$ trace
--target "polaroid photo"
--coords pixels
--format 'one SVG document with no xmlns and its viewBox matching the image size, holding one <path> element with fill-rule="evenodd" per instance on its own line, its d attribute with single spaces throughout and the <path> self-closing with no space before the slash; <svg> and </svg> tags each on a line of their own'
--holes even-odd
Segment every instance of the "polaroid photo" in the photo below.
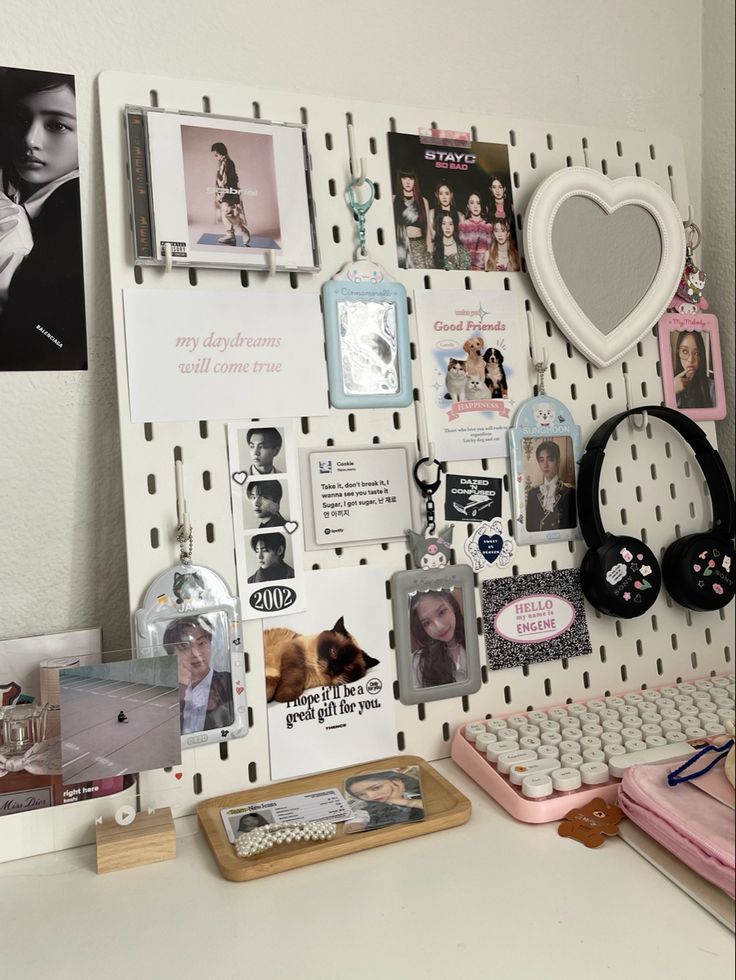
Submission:
<svg viewBox="0 0 736 980">
<path fill-rule="evenodd" d="M 405 539 L 407 528 L 419 525 L 418 499 L 414 489 L 409 463 L 416 451 L 408 444 L 401 445 L 319 449 L 300 449 L 299 456 L 302 485 L 307 490 L 303 512 L 306 548 L 311 550 Z"/>
<path fill-rule="evenodd" d="M 344 786 L 345 795 L 354 814 L 345 822 L 345 833 L 363 832 L 423 820 L 426 815 L 426 805 L 423 798 L 419 766 L 410 766 L 401 768 L 362 772 L 346 778 Z"/>
<path fill-rule="evenodd" d="M 245 695 L 245 668 L 240 625 L 240 603 L 230 593 L 223 579 L 214 571 L 203 566 L 182 564 L 167 570 L 153 581 L 136 616 L 137 658 L 155 657 L 165 652 L 176 665 L 178 679 L 177 683 L 182 749 L 242 736 L 247 733 L 247 709 Z"/>
<path fill-rule="evenodd" d="M 186 265 L 268 269 L 272 255 L 277 270 L 310 271 L 319 270 L 305 125 L 127 106 L 125 111 L 133 210 L 136 264 L 161 264 L 168 245 L 173 265 Z"/>
<path fill-rule="evenodd" d="M 98 779 L 119 777 L 138 772 L 178 765 L 181 757 L 178 666 L 176 661 L 166 656 L 138 660 L 130 660 L 68 668 L 59 671 L 62 782 L 66 784 Z"/>
<path fill-rule="evenodd" d="M 239 590 L 243 605 L 243 619 L 258 619 L 304 609 L 303 560 L 303 544 L 299 519 L 299 484 L 294 425 L 292 421 L 259 420 L 249 423 L 231 423 L 228 428 L 228 447 L 230 463 L 230 482 Z"/>
<path fill-rule="evenodd" d="M 481 684 L 473 574 L 468 565 L 450 565 L 443 568 L 401 571 L 392 577 L 391 588 L 400 701 L 404 704 L 414 704 L 472 694 L 478 691 Z"/>
<path fill-rule="evenodd" d="M 0 194 L 2 225 L 0 252 L 0 371 L 82 371 L 88 367 L 84 286 L 77 113 L 74 75 L 10 67 L 0 67 Z"/>
<path fill-rule="evenodd" d="M 719 334 L 718 320 L 713 314 L 694 313 L 667 313 L 659 320 L 658 329 L 662 381 L 666 406 L 676 409 L 696 421 L 725 419 L 727 412 Z"/>
<path fill-rule="evenodd" d="M 544 395 L 530 399 L 520 406 L 509 434 L 510 470 L 514 516 L 513 535 L 518 544 L 536 544 L 555 541 L 573 540 L 581 537 L 577 516 L 577 466 L 582 452 L 580 428 L 574 421 L 568 408 L 557 399 Z"/>
<path fill-rule="evenodd" d="M 516 272 L 520 271 L 519 240 L 514 210 L 508 148 L 506 144 L 488 143 L 468 140 L 462 145 L 449 146 L 432 143 L 432 137 L 389 132 L 388 144 L 392 183 L 394 224 L 399 268 L 409 269 L 480 272 Z"/>
<path fill-rule="evenodd" d="M 449 461 L 505 457 L 507 453 L 507 433 L 514 408 L 531 395 L 519 297 L 508 291 L 416 290 L 414 296 L 423 389 L 423 404 L 429 441 L 438 460 Z"/>
</svg>

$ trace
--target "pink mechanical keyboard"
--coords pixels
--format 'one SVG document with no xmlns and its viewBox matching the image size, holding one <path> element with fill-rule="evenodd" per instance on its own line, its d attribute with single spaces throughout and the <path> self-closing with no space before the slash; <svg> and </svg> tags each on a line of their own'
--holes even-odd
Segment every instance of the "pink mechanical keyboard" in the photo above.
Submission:
<svg viewBox="0 0 736 980">
<path fill-rule="evenodd" d="M 725 734 L 725 722 L 734 720 L 734 674 L 728 674 L 579 702 L 468 723 L 455 733 L 450 757 L 515 818 L 532 824 L 561 819 L 571 810 L 599 797 L 614 803 L 624 771 L 631 765 L 682 760 L 712 739 Z"/>
</svg>

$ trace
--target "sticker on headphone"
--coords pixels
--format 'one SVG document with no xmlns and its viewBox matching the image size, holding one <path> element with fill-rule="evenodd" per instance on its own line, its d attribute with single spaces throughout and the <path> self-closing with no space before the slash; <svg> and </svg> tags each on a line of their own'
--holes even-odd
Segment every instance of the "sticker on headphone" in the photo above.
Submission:
<svg viewBox="0 0 736 980">
<path fill-rule="evenodd" d="M 514 541 L 503 535 L 503 521 L 499 518 L 495 518 L 490 522 L 485 522 L 478 526 L 472 536 L 466 539 L 464 550 L 470 561 L 474 572 L 478 572 L 488 565 L 496 564 L 502 568 L 508 567 L 514 553 Z"/>
<path fill-rule="evenodd" d="M 569 409 L 560 401 L 546 394 L 523 401 L 515 415 L 513 425 L 509 431 L 509 451 L 511 476 L 513 485 L 514 537 L 518 544 L 535 544 L 576 539 L 581 536 L 578 526 L 576 502 L 577 466 L 581 453 L 580 427 L 575 424 Z"/>
</svg>

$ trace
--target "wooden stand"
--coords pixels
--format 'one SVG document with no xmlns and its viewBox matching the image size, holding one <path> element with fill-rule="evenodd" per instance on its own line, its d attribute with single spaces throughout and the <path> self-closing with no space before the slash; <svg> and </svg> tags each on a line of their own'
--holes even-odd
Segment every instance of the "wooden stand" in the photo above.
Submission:
<svg viewBox="0 0 736 980">
<path fill-rule="evenodd" d="M 176 835 L 171 809 L 167 807 L 156 810 L 151 813 L 139 813 L 131 824 L 124 826 L 119 825 L 113 817 L 96 825 L 97 873 L 101 874 L 147 864 L 174 859 L 176 855 Z"/>
<path fill-rule="evenodd" d="M 223 876 L 232 881 L 245 881 L 331 859 L 370 848 L 443 830 L 465 823 L 470 818 L 471 802 L 424 760 L 416 756 L 402 755 L 337 770 L 268 785 L 256 789 L 218 797 L 199 804 L 197 811 L 199 822 Z M 346 836 L 342 822 L 337 825 L 337 836 L 327 841 L 303 842 L 276 848 L 250 858 L 239 858 L 226 835 L 220 812 L 224 809 L 334 787 L 342 793 L 345 779 L 356 774 L 415 766 L 419 768 L 426 814 L 425 819 Z"/>
</svg>

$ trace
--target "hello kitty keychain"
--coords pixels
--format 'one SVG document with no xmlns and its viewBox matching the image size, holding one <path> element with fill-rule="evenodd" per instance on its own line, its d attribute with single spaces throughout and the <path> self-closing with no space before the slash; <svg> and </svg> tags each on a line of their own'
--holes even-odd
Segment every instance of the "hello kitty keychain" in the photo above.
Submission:
<svg viewBox="0 0 736 980">
<path fill-rule="evenodd" d="M 245 690 L 245 663 L 240 624 L 240 606 L 238 598 L 232 595 L 222 577 L 212 569 L 192 563 L 193 536 L 181 491 L 181 464 L 177 460 L 177 491 L 179 518 L 176 535 L 180 550 L 180 562 L 157 576 L 150 585 L 135 616 L 137 658 L 155 657 L 170 654 L 178 656 L 182 749 L 244 736 L 248 730 Z"/>
<path fill-rule="evenodd" d="M 406 292 L 401 284 L 390 279 L 382 267 L 370 259 L 366 245 L 365 217 L 375 198 L 375 188 L 371 179 L 353 179 L 346 189 L 346 197 L 358 226 L 358 245 L 353 261 L 347 262 L 335 276 L 323 285 L 322 291 L 326 338 L 330 401 L 335 408 L 353 408 L 400 407 L 409 405 L 413 398 L 411 375 Z M 356 196 L 361 185 L 368 189 L 368 199 L 361 203 Z"/>
<path fill-rule="evenodd" d="M 513 536 L 518 544 L 534 544 L 575 539 L 581 536 L 578 526 L 576 501 L 577 465 L 582 453 L 580 427 L 574 422 L 571 412 L 564 403 L 548 395 L 545 390 L 546 361 L 535 364 L 538 377 L 538 395 L 521 403 L 515 414 L 513 423 L 509 430 L 509 461 L 514 515 Z"/>
</svg>

